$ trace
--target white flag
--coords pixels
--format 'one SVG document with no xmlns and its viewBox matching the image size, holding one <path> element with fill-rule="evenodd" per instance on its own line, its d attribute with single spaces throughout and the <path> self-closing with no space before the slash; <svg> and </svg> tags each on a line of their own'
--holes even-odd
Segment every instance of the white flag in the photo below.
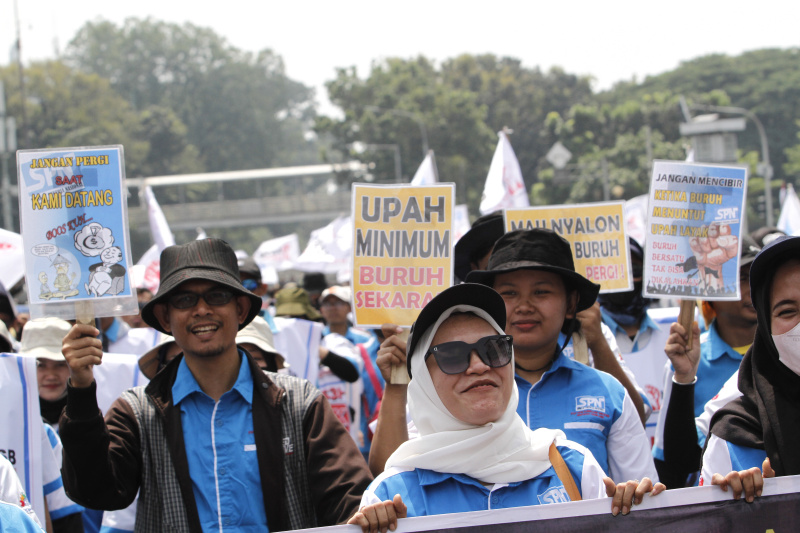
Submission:
<svg viewBox="0 0 800 533">
<path fill-rule="evenodd" d="M 647 210 L 648 200 L 648 195 L 644 194 L 630 199 L 626 201 L 624 209 L 625 223 L 628 236 L 634 238 L 639 244 L 644 245 L 646 238 Z"/>
<path fill-rule="evenodd" d="M 463 235 L 471 229 L 470 221 L 469 220 L 468 207 L 465 203 L 460 205 L 456 205 L 454 210 L 453 229 L 453 235 L 452 242 L 457 243 Z"/>
<path fill-rule="evenodd" d="M 307 247 L 295 262 L 294 269 L 309 272 L 338 273 L 341 269 L 349 268 L 353 246 L 353 223 L 350 216 L 340 216 L 325 227 L 312 231 Z"/>
<path fill-rule="evenodd" d="M 160 253 L 165 248 L 175 244 L 174 237 L 169 227 L 165 217 L 158 203 L 150 186 L 145 186 L 145 198 L 150 225 L 151 233 Z"/>
<path fill-rule="evenodd" d="M 262 270 L 266 268 L 271 267 L 277 270 L 286 270 L 292 268 L 300 254 L 297 234 L 294 233 L 289 235 L 268 240 L 261 243 L 252 256 L 253 260 L 257 263 Z"/>
<path fill-rule="evenodd" d="M 499 134 L 499 141 L 491 163 L 487 177 L 479 210 L 482 215 L 491 213 L 502 209 L 526 207 L 530 206 L 528 192 L 524 182 L 519 164 L 512 147 L 505 133 L 502 130 Z"/>
<path fill-rule="evenodd" d="M 412 185 L 432 185 L 438 183 L 438 174 L 436 166 L 434 153 L 433 150 L 429 150 L 428 153 L 419 167 L 410 183 Z"/>
<path fill-rule="evenodd" d="M 21 235 L 4 229 L 0 229 L 0 281 L 9 290 L 13 287 L 21 280 L 25 273 L 23 240 Z"/>
<path fill-rule="evenodd" d="M 794 189 L 792 183 L 787 183 L 785 197 L 777 224 L 777 228 L 789 235 L 796 235 L 800 234 L 800 200 Z"/>
</svg>

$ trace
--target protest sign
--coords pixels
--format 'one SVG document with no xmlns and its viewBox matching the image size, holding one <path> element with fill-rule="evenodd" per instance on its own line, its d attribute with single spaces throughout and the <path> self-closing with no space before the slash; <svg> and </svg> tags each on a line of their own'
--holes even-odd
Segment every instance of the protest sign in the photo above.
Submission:
<svg viewBox="0 0 800 533">
<path fill-rule="evenodd" d="M 647 245 L 644 264 L 644 297 L 672 297 L 711 300 L 736 300 L 740 298 L 739 275 L 740 236 L 742 228 L 747 177 L 747 167 L 710 165 L 670 161 L 655 161 L 648 204 Z"/>
<path fill-rule="evenodd" d="M 580 204 L 514 209 L 505 209 L 504 214 L 506 232 L 521 229 L 546 228 L 553 230 L 568 241 L 572 249 L 576 271 L 591 281 L 600 284 L 602 293 L 629 291 L 633 289 L 633 281 L 630 275 L 631 265 L 624 213 L 624 202 L 606 202 L 602 203 Z"/>
<path fill-rule="evenodd" d="M 452 227 L 455 189 L 454 184 L 441 184 L 426 186 L 390 186 L 353 184 L 353 220 L 354 224 L 352 284 L 355 322 L 360 327 L 379 327 L 384 323 L 392 323 L 402 326 L 411 326 L 422 308 L 441 291 L 453 284 L 452 252 L 453 248 Z"/>
<path fill-rule="evenodd" d="M 138 311 L 137 300 L 130 281 L 131 259 L 128 226 L 123 154 L 121 146 L 20 150 L 17 155 L 21 228 L 25 252 L 25 263 L 31 318 L 54 316 L 65 319 L 77 318 L 78 313 L 101 316 L 135 315 Z M 83 311 L 75 307 L 80 303 Z"/>
</svg>

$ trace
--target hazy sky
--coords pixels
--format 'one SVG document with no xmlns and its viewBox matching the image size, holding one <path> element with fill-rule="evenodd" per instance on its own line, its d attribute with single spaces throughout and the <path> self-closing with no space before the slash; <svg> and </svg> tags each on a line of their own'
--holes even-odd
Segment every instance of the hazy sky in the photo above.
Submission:
<svg viewBox="0 0 800 533">
<path fill-rule="evenodd" d="M 800 47 L 800 2 L 765 0 L 746 4 L 703 0 L 658 2 L 631 0 L 597 2 L 518 0 L 505 1 L 407 0 L 403 2 L 369 1 L 256 1 L 178 2 L 166 0 L 109 1 L 85 0 L 16 0 L 19 14 L 24 61 L 53 57 L 64 47 L 86 21 L 103 18 L 119 23 L 128 17 L 152 17 L 166 21 L 211 27 L 238 48 L 254 51 L 269 47 L 283 57 L 289 77 L 317 88 L 317 100 L 324 102 L 324 82 L 334 77 L 335 68 L 356 65 L 361 78 L 367 75 L 372 61 L 394 56 L 409 58 L 421 54 L 438 61 L 464 53 L 492 53 L 520 58 L 525 66 L 547 69 L 556 64 L 571 73 L 593 75 L 596 89 L 604 89 L 621 80 L 639 79 L 675 68 L 681 61 L 716 52 L 732 55 L 763 47 Z M 0 0 L 0 64 L 5 65 L 16 34 L 14 0 Z"/>
</svg>

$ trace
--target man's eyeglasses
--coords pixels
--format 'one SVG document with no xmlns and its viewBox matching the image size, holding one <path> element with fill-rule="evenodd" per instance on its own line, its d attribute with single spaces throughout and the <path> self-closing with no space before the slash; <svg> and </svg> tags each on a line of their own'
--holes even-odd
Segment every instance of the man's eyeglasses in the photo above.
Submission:
<svg viewBox="0 0 800 533">
<path fill-rule="evenodd" d="M 433 355 L 440 369 L 446 374 L 460 374 L 469 368 L 472 351 L 476 351 L 479 357 L 484 364 L 493 368 L 500 368 L 510 363 L 512 354 L 512 336 L 508 335 L 486 336 L 471 344 L 459 341 L 450 342 L 439 344 L 430 348 L 424 357 L 427 362 L 429 355 Z"/>
<path fill-rule="evenodd" d="M 168 301 L 171 306 L 176 309 L 187 309 L 195 306 L 201 297 L 209 306 L 220 306 L 228 304 L 233 298 L 234 294 L 230 291 L 222 289 L 213 289 L 201 294 L 190 292 L 181 292 L 169 296 Z"/>
</svg>

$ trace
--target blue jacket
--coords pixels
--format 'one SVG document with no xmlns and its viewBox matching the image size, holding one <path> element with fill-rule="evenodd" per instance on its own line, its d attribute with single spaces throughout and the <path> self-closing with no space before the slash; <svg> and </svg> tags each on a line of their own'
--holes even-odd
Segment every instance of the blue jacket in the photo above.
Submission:
<svg viewBox="0 0 800 533">
<path fill-rule="evenodd" d="M 405 470 L 397 468 L 388 469 L 374 480 L 362 498 L 361 506 L 392 499 L 399 493 L 408 509 L 408 517 L 423 516 L 566 502 L 570 501 L 564 486 L 552 467 L 540 475 L 528 480 L 507 484 L 496 484 L 491 488 L 464 474 L 451 474 L 422 469 Z M 583 499 L 591 499 L 605 496 L 602 471 L 596 461 L 580 447 L 571 442 L 562 440 L 557 443 L 557 447 L 572 475 Z"/>
</svg>

